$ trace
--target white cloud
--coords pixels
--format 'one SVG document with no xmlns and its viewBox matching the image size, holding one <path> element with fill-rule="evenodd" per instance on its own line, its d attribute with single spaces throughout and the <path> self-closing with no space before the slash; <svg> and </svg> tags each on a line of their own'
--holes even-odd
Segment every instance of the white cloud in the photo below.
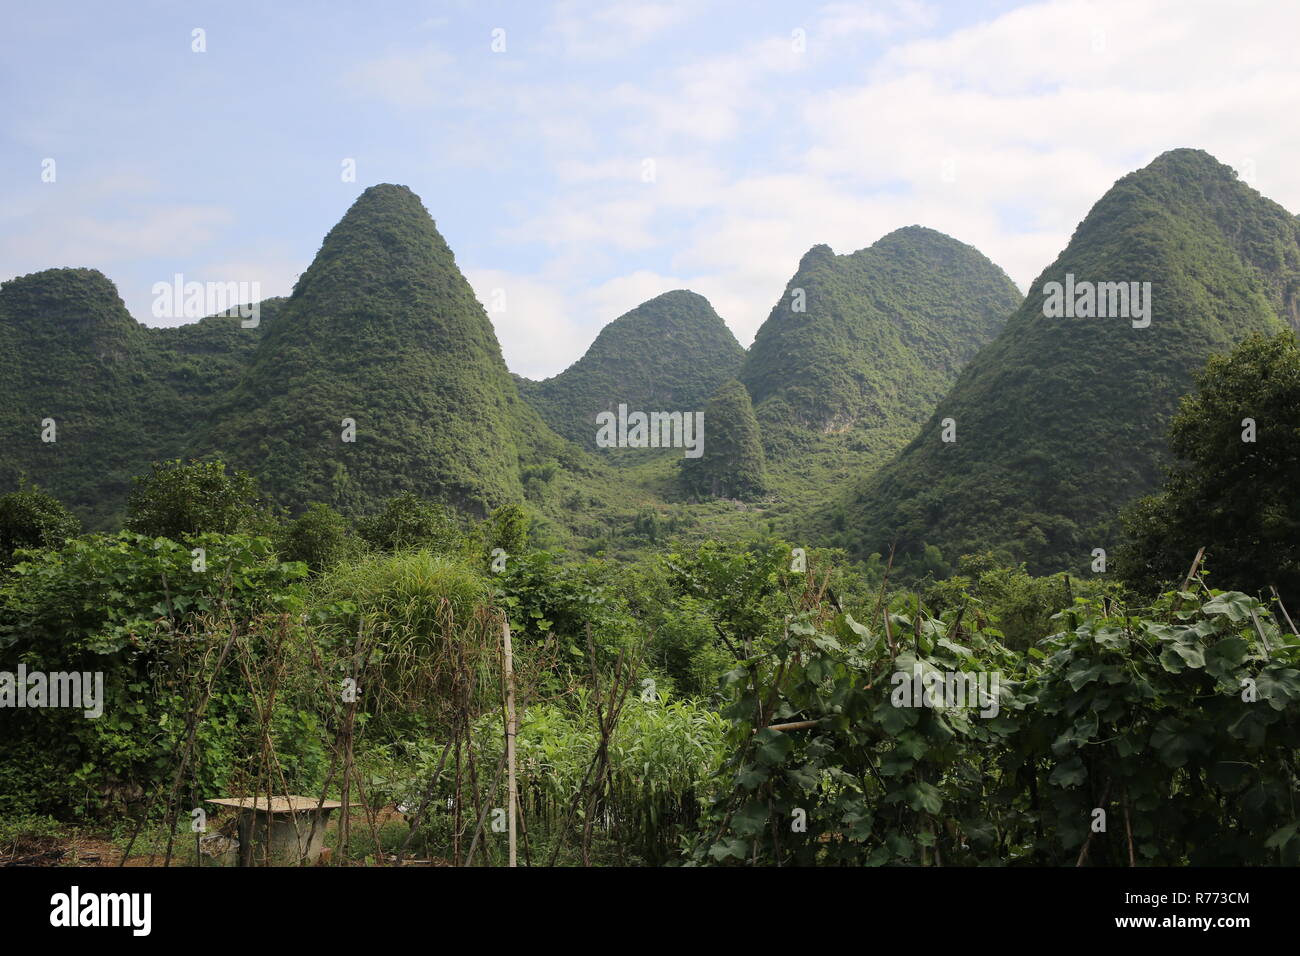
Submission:
<svg viewBox="0 0 1300 956">
<path fill-rule="evenodd" d="M 890 34 L 905 28 L 912 28 L 931 25 L 936 18 L 935 10 L 928 5 L 914 0 L 899 0 L 891 4 L 851 2 L 835 2 L 827 4 L 818 11 L 818 32 L 836 37 L 860 33 L 879 35 Z"/>
<path fill-rule="evenodd" d="M 217 236 L 232 218 L 228 210 L 219 207 L 195 204 L 130 203 L 129 211 L 116 214 L 91 214 L 83 210 L 96 208 L 79 201 L 77 192 L 54 196 L 47 202 L 36 205 L 0 239 L 0 258 L 6 269 L 1 279 L 49 268 L 68 266 L 98 268 L 110 275 L 115 264 L 162 256 L 176 256 L 192 253 Z"/>
<path fill-rule="evenodd" d="M 574 304 L 558 285 L 502 270 L 467 268 L 465 274 L 480 302 L 487 308 L 508 367 L 512 371 L 529 378 L 542 378 L 560 371 L 578 358 L 586 332 L 579 321 Z"/>
<path fill-rule="evenodd" d="M 1227 9 L 1212 3 L 1056 0 L 1018 8 L 983 24 L 896 44 L 875 62 L 864 62 L 856 80 L 812 91 L 787 79 L 806 66 L 779 36 L 676 68 L 665 84 L 617 86 L 609 97 L 637 120 L 609 131 L 616 148 L 661 142 L 660 179 L 651 191 L 632 197 L 633 159 L 587 154 L 559 168 L 562 185 L 551 209 L 514 231 L 511 238 L 626 249 L 635 256 L 666 251 L 681 282 L 709 297 L 745 343 L 773 305 L 804 250 L 821 241 L 842 253 L 864 247 L 892 229 L 917 222 L 976 246 L 1025 288 L 1064 246 L 1077 223 L 1117 178 L 1175 146 L 1201 147 L 1239 169 L 1253 164 L 1261 191 L 1293 210 L 1300 208 L 1300 126 L 1284 120 L 1297 114 L 1300 68 L 1284 38 L 1300 34 L 1300 8 L 1253 2 Z M 823 8 L 808 37 L 821 62 L 833 62 L 838 37 L 912 29 L 934 20 L 924 7 L 833 4 Z M 726 150 L 735 139 L 785 115 L 784 134 L 742 168 Z"/>
<path fill-rule="evenodd" d="M 680 0 L 673 2 L 642 0 L 617 0 L 613 2 L 598 2 L 594 0 L 564 0 L 556 4 L 548 30 L 557 40 L 561 51 L 565 56 L 583 59 L 607 60 L 621 57 L 653 40 L 666 31 L 683 24 L 700 13 L 700 4 Z"/>
</svg>

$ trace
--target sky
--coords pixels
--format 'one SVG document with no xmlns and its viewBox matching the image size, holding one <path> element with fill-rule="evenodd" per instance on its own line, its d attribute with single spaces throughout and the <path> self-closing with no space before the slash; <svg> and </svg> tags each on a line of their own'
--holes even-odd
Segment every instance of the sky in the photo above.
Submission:
<svg viewBox="0 0 1300 956">
<path fill-rule="evenodd" d="M 1300 212 L 1300 3 L 1183 0 L 1061 0 L 1039 3 L 878 0 L 799 4 L 761 0 L 599 0 L 422 2 L 10 3 L 0 33 L 0 280 L 55 266 L 94 266 L 113 280 L 131 313 L 146 324 L 175 324 L 151 316 L 152 286 L 181 273 L 187 281 L 259 282 L 263 296 L 288 294 L 329 230 L 366 186 L 384 181 L 409 185 L 422 199 L 489 313 L 511 370 L 535 379 L 556 374 L 579 358 L 604 324 L 661 292 L 686 287 L 707 296 L 743 345 L 749 344 L 808 248 L 824 242 L 843 255 L 908 224 L 928 225 L 980 249 L 1025 291 L 1112 182 L 1171 147 L 1204 148 L 1291 212 Z"/>
</svg>

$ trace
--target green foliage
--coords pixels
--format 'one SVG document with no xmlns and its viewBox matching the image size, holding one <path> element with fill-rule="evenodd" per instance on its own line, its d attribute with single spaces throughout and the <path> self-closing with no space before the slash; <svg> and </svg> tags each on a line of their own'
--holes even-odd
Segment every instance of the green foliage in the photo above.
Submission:
<svg viewBox="0 0 1300 956">
<path fill-rule="evenodd" d="M 712 393 L 738 370 L 745 353 L 732 333 L 703 296 L 680 289 L 655 297 L 606 325 L 581 359 L 557 376 L 538 382 L 518 379 L 521 394 L 559 434 L 587 448 L 595 448 L 596 415 L 603 411 L 615 412 L 621 402 L 634 411 L 683 411 L 700 408 Z"/>
<path fill-rule="evenodd" d="M 203 662 L 235 627 L 242 633 L 280 626 L 302 607 L 299 583 L 306 573 L 304 565 L 278 562 L 269 539 L 210 533 L 196 536 L 185 544 L 123 532 L 72 539 L 60 548 L 29 552 L 0 582 L 0 648 L 7 662 L 21 662 L 29 671 L 103 673 L 102 717 L 87 720 L 81 710 L 0 708 L 0 810 L 52 812 L 63 816 L 97 812 L 130 795 L 168 782 L 193 704 L 177 677 Z M 211 791 L 224 787 L 258 749 L 240 735 L 251 701 L 229 670 L 216 685 L 212 708 L 197 741 L 195 781 Z M 306 757 L 312 746 L 295 723 L 281 742 L 284 755 Z M 204 550 L 206 569 L 197 571 L 190 545 Z M 293 707 L 293 695 L 286 690 L 282 706 Z"/>
<path fill-rule="evenodd" d="M 1240 592 L 1167 595 L 1146 615 L 1113 613 L 1109 604 L 1080 600 L 1058 618 L 1064 629 L 1021 658 L 988 634 L 901 604 L 888 611 L 889 628 L 864 625 L 847 613 L 803 615 L 771 650 L 748 658 L 729 675 L 730 758 L 719 774 L 716 801 L 696 834 L 692 862 L 800 865 L 918 865 L 1115 864 L 1208 865 L 1297 862 L 1300 852 L 1292 794 L 1300 704 L 1300 643 L 1286 640 L 1265 607 Z M 958 677 L 991 675 L 973 707 L 949 698 L 909 700 L 903 690 L 956 687 Z M 1110 816 L 1105 833 L 1089 833 L 1098 808 Z M 1256 632 L 1251 613 L 1265 620 Z"/>
<path fill-rule="evenodd" d="M 1023 652 L 1052 630 L 1053 619 L 1060 608 L 1070 606 L 1075 596 L 1100 596 L 1109 593 L 1118 597 L 1119 586 L 1115 582 L 1098 580 L 1095 576 L 1072 578 L 1064 573 L 1039 577 L 1029 574 L 1024 565 L 1011 567 L 1003 565 L 990 551 L 975 555 L 965 555 L 958 561 L 958 574 L 932 584 L 923 591 L 923 603 L 934 615 L 964 610 L 964 620 L 972 628 L 997 639 L 1011 649 Z"/>
<path fill-rule="evenodd" d="M 1294 291 L 1300 279 L 1300 221 L 1238 180 L 1234 172 L 1199 150 L 1174 150 L 1118 181 L 1094 207 L 1056 261 L 1044 271 L 998 337 L 972 360 L 915 439 L 890 463 L 860 484 L 847 504 L 854 553 L 885 552 L 896 539 L 901 553 L 914 551 L 925 541 L 952 555 L 1002 548 L 1037 572 L 1085 567 L 1093 548 L 1117 546 L 1116 513 L 1125 502 L 1154 488 L 1166 460 L 1166 426 L 1205 360 L 1256 333 L 1273 334 L 1300 318 Z M 1080 281 L 1150 281 L 1153 311 L 1149 328 L 1133 328 L 1129 318 L 1048 318 L 1043 315 L 1044 283 L 1064 280 L 1067 272 Z M 955 421 L 956 442 L 943 442 L 944 419 Z"/>
<path fill-rule="evenodd" d="M 607 665 L 621 648 L 629 647 L 637 629 L 619 589 L 615 569 L 599 560 L 562 564 L 558 555 L 540 550 L 508 558 L 504 571 L 492 575 L 497 604 L 506 612 L 517 642 L 525 647 L 553 640 L 558 657 L 555 678 L 547 682 L 548 689 L 557 689 L 574 674 L 586 676 L 590 673 L 592 649 L 598 654 L 597 666 Z M 588 647 L 588 634 L 594 646 Z"/>
<path fill-rule="evenodd" d="M 491 593 L 482 575 L 457 557 L 421 551 L 404 551 L 394 554 L 369 554 L 352 563 L 338 566 L 318 578 L 312 586 L 311 611 L 316 624 L 313 638 L 338 661 L 335 680 L 353 679 L 360 685 L 371 737 L 378 744 L 425 732 L 445 730 L 466 689 L 458 685 L 462 662 L 476 675 L 479 690 L 490 699 L 496 698 L 496 649 L 500 643 L 500 629 L 489 608 Z"/>
<path fill-rule="evenodd" d="M 782 617 L 790 608 L 784 582 L 794 576 L 786 570 L 791 563 L 791 548 L 778 542 L 765 547 L 738 547 L 707 543 L 689 551 L 669 553 L 664 559 L 674 587 L 681 595 L 700 601 L 706 609 L 724 646 L 735 656 L 747 643 L 762 642 L 780 632 Z"/>
<path fill-rule="evenodd" d="M 443 552 L 457 551 L 462 542 L 462 530 L 456 516 L 443 505 L 423 500 L 408 491 L 386 501 L 379 513 L 360 519 L 357 523 L 359 536 L 369 545 L 378 550 L 393 551 L 415 548 Z"/>
<path fill-rule="evenodd" d="M 1220 586 L 1247 591 L 1276 585 L 1286 604 L 1293 607 L 1300 601 L 1300 498 L 1295 494 L 1300 474 L 1300 346 L 1290 331 L 1271 337 L 1256 336 L 1245 341 L 1227 356 L 1212 356 L 1197 381 L 1197 393 L 1185 398 L 1170 427 L 1170 447 L 1177 460 L 1160 492 L 1132 504 L 1123 518 L 1129 541 L 1120 554 L 1121 573 L 1134 587 L 1151 594 L 1180 579 L 1201 546 Z M 1254 441 L 1246 441 L 1246 419 L 1253 421 Z"/>
<path fill-rule="evenodd" d="M 1110 806 L 1111 834 L 1120 834 L 1119 819 L 1131 820 L 1132 844 L 1111 837 L 1090 846 L 1089 858 L 1093 863 L 1212 866 L 1300 862 L 1294 799 L 1294 772 L 1300 701 L 1300 644 L 1279 629 L 1266 606 L 1242 593 L 1213 590 L 1203 596 L 1164 594 L 1150 616 L 1107 615 L 1096 601 L 1066 615 L 1067 631 L 1043 644 L 1047 657 L 1028 689 L 1034 697 L 1033 719 L 1012 755 L 1034 759 L 1048 803 L 1043 822 L 1055 829 L 1059 844 L 1072 854 L 1086 839 L 1093 806 Z"/>
<path fill-rule="evenodd" d="M 832 562 L 841 555 L 821 550 L 805 550 L 797 567 L 795 550 L 786 542 L 777 540 L 733 545 L 711 542 L 670 552 L 654 562 L 643 575 L 637 591 L 637 614 L 655 636 L 650 646 L 651 657 L 681 693 L 716 695 L 721 678 L 754 648 L 768 648 L 782 636 L 791 614 L 804 610 L 812 602 L 856 599 L 854 584 Z"/>
<path fill-rule="evenodd" d="M 642 862 L 657 865 L 675 858 L 679 841 L 698 819 L 703 785 L 712 778 L 723 759 L 726 722 L 714 711 L 685 700 L 669 700 L 661 694 L 630 695 L 609 746 L 610 767 L 608 784 L 602 791 L 596 810 L 619 837 L 619 854 L 632 853 Z M 519 780 L 531 834 L 557 830 L 575 797 L 579 794 L 600 741 L 593 696 L 585 687 L 563 705 L 543 704 L 525 709 L 516 742 Z M 481 722 L 477 736 L 482 753 L 494 764 L 501 753 L 504 736 L 499 713 Z"/>
<path fill-rule="evenodd" d="M 231 534 L 248 530 L 257 523 L 258 515 L 256 483 L 248 474 L 238 471 L 227 472 L 223 461 L 172 461 L 153 464 L 151 474 L 137 477 L 127 502 L 126 529 L 149 537 L 167 537 L 180 542 L 203 533 Z"/>
<path fill-rule="evenodd" d="M 762 495 L 765 489 L 765 459 L 758 425 L 747 390 L 738 380 L 732 379 L 723 385 L 710 399 L 704 410 L 703 454 L 697 459 L 683 458 L 681 465 L 683 482 L 690 492 L 701 497 L 721 497 L 747 499 Z"/>
<path fill-rule="evenodd" d="M 54 497 L 31 487 L 24 487 L 18 491 L 0 496 L 0 571 L 13 564 L 17 549 L 56 547 L 80 532 L 80 522 Z"/>
<path fill-rule="evenodd" d="M 281 554 L 287 561 L 300 561 L 315 573 L 326 570 L 357 553 L 361 544 L 351 533 L 347 520 L 324 503 L 312 503 L 300 516 L 285 523 L 278 530 L 275 541 Z"/>
<path fill-rule="evenodd" d="M 528 548 L 529 534 L 531 519 L 527 512 L 519 505 L 506 505 L 497 509 L 482 522 L 477 531 L 483 549 L 490 559 L 492 550 L 500 548 L 507 556 L 523 554 Z"/>
</svg>

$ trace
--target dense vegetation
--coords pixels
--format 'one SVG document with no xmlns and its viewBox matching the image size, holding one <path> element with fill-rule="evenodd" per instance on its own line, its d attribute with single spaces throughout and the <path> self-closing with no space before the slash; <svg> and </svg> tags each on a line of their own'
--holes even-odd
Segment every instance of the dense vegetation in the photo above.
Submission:
<svg viewBox="0 0 1300 956">
<path fill-rule="evenodd" d="M 1141 612 L 1081 599 L 1056 617 L 1057 632 L 1036 642 L 1029 655 L 1014 654 L 993 634 L 965 624 L 958 613 L 935 617 L 913 604 L 885 610 L 885 621 L 872 627 L 821 605 L 804 611 L 775 645 L 729 673 L 730 756 L 692 852 L 695 862 L 846 865 L 1209 865 L 1300 862 L 1300 824 L 1291 801 L 1300 685 L 1300 642 L 1267 617 L 1267 607 L 1237 591 L 1165 596 Z M 952 675 L 1001 677 L 976 706 L 898 706 L 899 675 L 950 687 Z M 1252 628 L 1252 615 L 1264 615 L 1268 622 Z"/>
<path fill-rule="evenodd" d="M 704 441 L 702 454 L 697 458 L 684 458 L 681 465 L 683 483 L 692 494 L 703 497 L 721 497 L 743 499 L 758 497 L 764 493 L 766 484 L 765 461 L 760 431 L 747 390 L 738 380 L 733 379 L 726 383 L 711 397 L 704 410 Z"/>
<path fill-rule="evenodd" d="M 337 863 L 501 863 L 505 856 L 507 700 L 515 701 L 520 860 L 527 864 L 776 865 L 1195 865 L 1300 863 L 1300 821 L 1294 801 L 1300 725 L 1300 560 L 1295 486 L 1300 479 L 1300 345 L 1284 324 L 1300 322 L 1300 224 L 1205 155 L 1181 149 L 1115 184 L 1025 301 L 977 251 L 924 228 L 903 229 L 848 257 L 812 249 L 746 357 L 702 297 L 669 292 L 612 323 L 578 364 L 542 384 L 511 378 L 486 318 L 420 201 L 401 186 L 369 188 L 330 234 L 289 300 L 268 302 L 259 330 L 219 316 L 175 330 L 148 330 L 129 318 L 109 281 L 93 270 L 50 270 L 0 287 L 4 456 L 0 484 L 0 858 L 85 833 L 111 836 L 119 853 L 201 865 L 225 859 L 233 818 L 204 803 L 215 796 L 298 792 L 345 803 L 326 836 Z M 585 417 L 621 403 L 636 411 L 705 411 L 704 457 L 684 460 L 681 449 L 591 454 Z M 1153 322 L 1043 318 L 1041 282 L 1064 276 L 1153 282 Z M 102 674 L 102 709 L 16 705 L 19 672 Z M 874 476 L 869 469 L 914 434 L 912 444 Z M 40 441 L 45 417 L 57 420 L 58 442 Z M 207 805 L 214 818 L 196 833 L 191 814 Z"/>
<path fill-rule="evenodd" d="M 818 437 L 848 434 L 870 447 L 909 431 L 922 419 L 918 412 L 933 407 L 966 362 L 993 337 L 1022 299 L 1007 275 L 975 249 L 930 229 L 910 227 L 890 233 L 869 247 L 840 257 L 823 244 L 806 253 L 776 307 L 758 332 L 740 374 L 755 404 L 769 458 L 782 458 L 807 449 Z"/>
<path fill-rule="evenodd" d="M 557 433 L 588 448 L 595 448 L 596 416 L 600 411 L 616 411 L 620 402 L 633 411 L 698 411 L 720 385 L 737 373 L 745 354 L 733 334 L 704 297 L 684 289 L 655 297 L 606 325 L 581 359 L 560 374 L 540 382 L 518 379 L 520 392 Z"/>
<path fill-rule="evenodd" d="M 190 808 L 217 794 L 290 790 L 346 799 L 353 812 L 329 838 L 340 856 L 391 861 L 413 852 L 451 861 L 501 861 L 503 788 L 502 628 L 510 622 L 520 723 L 517 766 L 528 863 L 861 865 L 1294 864 L 1300 860 L 1300 824 L 1291 799 L 1300 705 L 1300 640 L 1275 605 L 1192 578 L 1182 587 L 1143 599 L 1108 579 L 1036 578 L 981 554 L 923 592 L 890 587 L 887 569 L 777 540 L 681 547 L 633 564 L 571 559 L 530 548 L 518 512 L 464 525 L 430 503 L 402 496 L 353 529 L 353 549 L 309 569 L 274 544 L 291 536 L 177 530 L 175 538 L 124 532 L 87 535 L 24 551 L 0 580 L 0 647 L 30 670 L 103 672 L 103 716 L 86 720 L 77 709 L 0 709 L 0 816 L 11 833 L 50 834 L 41 814 L 91 829 L 123 817 L 122 846 L 183 860 L 203 860 L 208 845 L 188 834 Z M 247 476 L 196 463 L 170 466 L 138 483 L 132 514 L 168 514 L 175 486 L 188 485 L 202 514 L 258 512 Z M 898 688 L 917 679 L 932 691 L 969 677 L 984 696 L 899 703 Z"/>
<path fill-rule="evenodd" d="M 1160 493 L 1136 501 L 1124 516 L 1127 544 L 1122 556 L 1121 573 L 1138 588 L 1149 589 L 1158 581 L 1169 579 L 1201 546 L 1206 548 L 1219 586 L 1247 591 L 1267 585 L 1278 589 L 1288 606 L 1300 601 L 1300 501 L 1295 484 L 1300 466 L 1300 349 L 1295 334 L 1289 331 L 1271 338 L 1253 337 L 1226 356 L 1213 356 L 1198 378 L 1198 391 L 1185 399 L 1170 429 L 1170 447 L 1176 460 Z"/>
</svg>

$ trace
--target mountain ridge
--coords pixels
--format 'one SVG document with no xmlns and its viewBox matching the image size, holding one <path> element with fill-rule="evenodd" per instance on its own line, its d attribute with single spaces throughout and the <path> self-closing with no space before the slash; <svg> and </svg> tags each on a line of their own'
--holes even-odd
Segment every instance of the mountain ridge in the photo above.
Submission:
<svg viewBox="0 0 1300 956">
<path fill-rule="evenodd" d="M 605 325 L 582 356 L 558 375 L 537 381 L 515 377 L 521 393 L 556 432 L 586 448 L 593 448 L 596 431 L 595 416 L 601 411 L 614 411 L 620 402 L 635 410 L 698 411 L 720 385 L 736 373 L 745 352 L 706 298 L 694 292 L 678 289 L 659 294 Z"/>
<path fill-rule="evenodd" d="M 1154 487 L 1164 465 L 1165 433 L 1171 414 L 1209 354 L 1225 351 L 1253 331 L 1272 332 L 1293 316 L 1300 287 L 1300 231 L 1295 217 L 1238 180 L 1234 172 L 1201 150 L 1172 150 L 1117 181 L 1081 221 L 1066 247 L 1037 277 L 1028 296 L 996 339 L 974 357 L 912 442 L 838 507 L 845 543 L 860 553 L 887 551 L 893 541 L 913 552 L 926 544 L 938 546 L 949 558 L 986 547 L 998 548 L 1040 570 L 1086 565 L 1093 549 L 1115 546 L 1114 515 L 1126 501 Z M 1150 281 L 1153 303 L 1150 328 L 1134 328 L 1129 319 L 1048 318 L 1043 315 L 1043 286 L 1068 274 L 1086 282 Z M 945 419 L 955 423 L 955 442 L 941 440 Z"/>
</svg>

